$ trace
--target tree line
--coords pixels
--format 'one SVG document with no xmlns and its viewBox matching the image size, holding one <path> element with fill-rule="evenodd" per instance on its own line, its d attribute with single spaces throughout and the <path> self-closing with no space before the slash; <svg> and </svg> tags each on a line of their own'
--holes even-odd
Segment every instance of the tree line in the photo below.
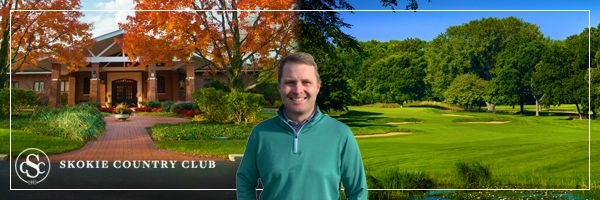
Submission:
<svg viewBox="0 0 600 200">
<path fill-rule="evenodd" d="M 226 74 L 225 86 L 230 89 L 273 93 L 264 96 L 274 96 L 276 60 L 290 51 L 300 50 L 312 53 L 319 64 L 323 85 L 317 101 L 322 110 L 344 110 L 347 106 L 377 102 L 400 103 L 425 100 L 441 101 L 464 106 L 468 111 L 486 105 L 490 110 L 496 105 L 520 106 L 522 112 L 525 104 L 536 104 L 538 109 L 543 106 L 566 104 L 575 104 L 580 115 L 591 112 L 595 118 L 600 96 L 598 64 L 600 59 L 598 53 L 600 38 L 597 26 L 562 40 L 552 40 L 542 35 L 538 26 L 514 17 L 502 18 L 486 18 L 451 27 L 431 41 L 413 39 L 386 41 L 357 41 L 340 28 L 352 26 L 343 21 L 337 12 L 299 12 L 295 13 L 179 12 L 177 13 L 138 13 L 119 26 L 127 32 L 124 39 L 118 42 L 130 58 L 139 59 L 142 64 L 163 63 L 168 66 L 173 58 L 191 58 L 197 62 L 206 63 L 212 76 L 218 72 Z M 7 86 L 6 73 L 37 65 L 40 58 L 48 57 L 68 65 L 70 70 L 85 66 L 82 50 L 92 44 L 90 31 L 92 26 L 77 20 L 84 15 L 79 12 L 16 12 L 9 16 L 10 9 L 59 9 L 80 8 L 80 2 L 76 0 L 69 4 L 65 1 L 29 0 L 25 1 L 2 1 L 0 24 L 1 39 L 0 50 L 0 88 Z M 137 1 L 136 9 L 178 9 L 191 8 L 220 9 L 259 8 L 315 10 L 354 9 L 346 0 L 326 1 L 303 0 L 299 5 L 287 0 L 276 4 L 261 2 L 252 5 L 245 2 L 226 3 L 215 1 L 204 4 L 189 2 Z M 396 0 L 381 0 L 383 6 L 394 7 L 399 5 Z M 409 1 L 406 9 L 418 9 L 417 1 Z M 248 73 L 258 75 L 253 79 L 246 80 L 240 77 Z M 588 106 L 588 82 L 591 82 L 591 105 Z M 591 38 L 591 48 L 588 52 L 588 39 Z M 9 32 L 13 38 L 9 42 Z"/>
<path fill-rule="evenodd" d="M 519 106 L 522 113 L 525 105 L 537 105 L 537 113 L 544 106 L 567 104 L 575 104 L 579 115 L 586 115 L 589 111 L 595 118 L 600 96 L 600 73 L 598 69 L 600 58 L 600 26 L 582 30 L 579 34 L 570 36 L 564 40 L 552 40 L 542 34 L 538 26 L 515 17 L 506 18 L 486 18 L 471 21 L 462 25 L 449 27 L 431 41 L 425 41 L 418 39 L 394 40 L 385 42 L 372 40 L 359 42 L 359 48 L 336 45 L 337 64 L 342 66 L 344 73 L 334 72 L 339 76 L 344 76 L 349 88 L 342 88 L 343 84 L 328 90 L 350 91 L 351 100 L 347 105 L 357 105 L 379 102 L 400 104 L 412 101 L 441 101 L 462 106 L 469 111 L 484 106 L 491 110 L 497 105 Z M 588 83 L 591 83 L 591 105 L 588 107 Z M 328 74 L 331 69 L 324 67 L 322 73 Z M 591 46 L 588 51 L 588 38 L 591 38 Z"/>
</svg>

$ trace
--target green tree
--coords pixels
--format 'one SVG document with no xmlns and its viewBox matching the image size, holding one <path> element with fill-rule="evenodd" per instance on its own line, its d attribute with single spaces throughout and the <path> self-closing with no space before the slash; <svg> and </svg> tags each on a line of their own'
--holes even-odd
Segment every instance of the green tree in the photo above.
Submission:
<svg viewBox="0 0 600 200">
<path fill-rule="evenodd" d="M 354 61 L 360 64 L 356 74 L 350 78 L 353 91 L 353 100 L 357 103 L 362 104 L 366 104 L 378 102 L 396 102 L 401 103 L 405 101 L 416 100 L 421 100 L 424 96 L 427 90 L 423 81 L 424 75 L 424 70 L 426 64 L 422 58 L 424 54 L 423 48 L 427 42 L 417 39 L 407 39 L 402 41 L 394 40 L 383 42 L 373 40 L 360 43 L 362 50 L 362 57 L 354 57 L 362 62 Z M 396 59 L 390 59 L 390 57 L 394 57 L 398 58 L 398 56 L 410 60 L 407 66 L 403 66 L 403 63 L 394 63 Z M 419 71 L 414 71 L 410 72 L 411 76 L 404 76 L 405 72 L 399 73 L 393 73 L 396 71 L 410 71 L 417 67 Z M 408 93 L 415 94 L 415 97 L 399 97 Z M 423 65 L 418 67 L 416 65 Z"/>
<path fill-rule="evenodd" d="M 533 98 L 531 90 L 531 83 L 536 64 L 540 62 L 545 47 L 544 42 L 539 39 L 509 46 L 504 48 L 498 56 L 495 67 L 491 70 L 492 78 L 488 87 L 489 95 L 488 102 L 493 102 L 497 104 L 510 105 L 512 106 L 516 105 L 520 105 L 520 112 L 524 113 L 524 104 L 531 101 Z"/>
<path fill-rule="evenodd" d="M 322 81 L 322 85 L 320 94 L 317 100 L 319 107 L 325 111 L 332 110 L 347 110 L 347 106 L 350 102 L 351 92 L 347 78 L 347 68 L 341 60 L 335 49 L 340 47 L 344 48 L 361 49 L 355 38 L 345 33 L 340 29 L 344 27 L 349 28 L 351 25 L 344 22 L 339 16 L 339 12 L 327 11 L 322 12 L 299 12 L 299 37 L 301 38 L 298 44 L 300 50 L 314 55 L 317 62 L 320 66 L 320 70 Z M 333 10 L 340 9 L 351 10 L 354 8 L 345 0 L 329 0 L 325 1 L 313 0 L 303 0 L 298 2 L 300 10 Z M 391 7 L 399 6 L 397 0 L 381 0 L 382 6 Z M 417 9 L 418 5 L 417 0 L 409 0 L 406 9 Z"/>
<path fill-rule="evenodd" d="M 426 82 L 431 85 L 434 98 L 439 99 L 443 98 L 443 94 L 454 78 L 461 74 L 470 73 L 476 74 L 484 80 L 489 81 L 493 78 L 492 69 L 498 66 L 497 61 L 500 54 L 506 49 L 506 54 L 514 51 L 520 45 L 527 42 L 541 40 L 543 37 L 537 26 L 533 24 L 525 22 L 515 17 L 501 18 L 486 18 L 479 20 L 475 20 L 463 25 L 450 27 L 443 33 L 439 35 L 431 42 L 426 47 L 425 51 L 428 62 Z"/>
<path fill-rule="evenodd" d="M 393 103 L 397 103 L 401 104 L 408 101 L 419 100 L 423 97 L 425 89 L 425 83 L 422 81 L 425 75 L 424 70 L 426 63 L 424 59 L 415 53 L 403 52 L 399 54 L 389 56 L 373 64 L 368 70 L 369 77 L 364 86 L 364 90 L 375 92 L 376 97 L 379 102 Z"/>
<path fill-rule="evenodd" d="M 333 110 L 347 110 L 347 105 L 350 105 L 351 93 L 346 77 L 346 68 L 341 60 L 336 53 L 336 47 L 332 44 L 326 42 L 327 40 L 325 36 L 319 34 L 320 30 L 313 26 L 301 22 L 302 26 L 300 33 L 302 36 L 300 40 L 301 47 L 301 51 L 310 53 L 314 56 L 319 68 L 319 70 L 321 81 L 321 88 L 318 96 L 317 97 L 317 103 L 320 109 L 326 112 Z M 307 35 L 312 35 L 312 37 L 303 37 Z"/>
<path fill-rule="evenodd" d="M 470 111 L 475 107 L 483 104 L 484 102 L 485 90 L 487 82 L 485 81 L 477 75 L 470 73 L 459 75 L 454 79 L 444 94 L 445 102 L 464 106 L 465 110 Z"/>
<path fill-rule="evenodd" d="M 342 21 L 338 12 L 299 12 L 299 50 L 312 54 L 315 58 L 318 65 L 321 78 L 321 90 L 317 98 L 317 103 L 320 109 L 326 112 L 330 110 L 347 110 L 351 97 L 351 92 L 347 82 L 344 66 L 336 52 L 336 48 L 339 47 L 359 49 L 358 42 L 351 36 L 345 33 L 340 29 L 343 27 L 350 27 L 350 25 Z M 304 0 L 300 2 L 300 10 L 319 10 L 354 9 L 346 0 L 329 1 Z"/>
<path fill-rule="evenodd" d="M 563 101 L 562 97 L 566 95 L 564 88 L 566 87 L 564 81 L 568 76 L 569 72 L 568 66 L 570 54 L 568 55 L 564 42 L 560 41 L 551 41 L 545 50 L 539 63 L 536 64 L 531 83 L 532 93 L 536 103 L 536 113 L 539 115 L 540 106 L 560 105 Z"/>
<path fill-rule="evenodd" d="M 589 94 L 588 87 L 590 82 L 588 79 L 589 69 L 594 63 L 595 57 L 600 50 L 600 23 L 597 27 L 592 27 L 591 29 L 585 28 L 580 34 L 571 36 L 566 39 L 565 43 L 571 59 L 567 68 L 569 68 L 569 75 L 567 79 L 563 80 L 565 83 L 564 93 L 568 95 L 562 97 L 564 102 L 575 104 L 580 117 L 583 115 L 587 115 L 589 111 L 593 112 L 594 106 L 590 108 L 587 101 L 591 101 L 588 95 Z"/>
</svg>

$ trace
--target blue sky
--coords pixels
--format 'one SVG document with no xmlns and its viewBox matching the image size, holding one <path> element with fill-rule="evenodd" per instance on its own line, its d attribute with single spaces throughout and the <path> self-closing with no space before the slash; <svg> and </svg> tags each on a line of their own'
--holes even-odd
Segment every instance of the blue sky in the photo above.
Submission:
<svg viewBox="0 0 600 200">
<path fill-rule="evenodd" d="M 502 12 L 498 11 L 486 12 L 469 12 L 456 10 L 591 10 L 591 26 L 596 28 L 600 21 L 600 2 L 596 0 L 560 0 L 537 1 L 509 0 L 496 1 L 470 0 L 432 0 L 428 2 L 424 0 L 419 0 L 419 12 L 343 12 L 339 14 L 346 23 L 353 24 L 351 28 L 342 30 L 360 40 L 375 40 L 386 41 L 395 39 L 400 40 L 408 38 L 418 38 L 429 41 L 444 31 L 450 26 L 462 25 L 472 20 L 476 20 L 488 17 L 496 17 L 500 18 L 514 16 L 528 22 L 538 25 L 545 36 L 553 39 L 562 40 L 571 35 L 581 33 L 588 25 L 588 12 L 565 11 L 561 12 L 556 11 L 540 12 Z M 355 10 L 390 10 L 390 8 L 384 8 L 379 1 L 349 0 L 350 4 L 354 6 Z M 404 4 L 395 9 L 400 10 L 404 9 Z M 433 10 L 452 10 L 442 12 Z M 398 0 L 402 3 L 407 1 Z"/>
<path fill-rule="evenodd" d="M 118 30 L 117 22 L 126 22 L 126 15 L 131 15 L 134 13 L 130 11 L 102 11 L 105 10 L 134 10 L 134 5 L 133 0 L 81 0 L 82 10 L 99 10 L 94 12 L 84 12 L 85 17 L 83 19 L 84 22 L 92 23 L 94 27 L 93 32 L 94 37 L 109 33 L 113 31 Z"/>
<path fill-rule="evenodd" d="M 531 23 L 538 25 L 545 36 L 554 39 L 562 40 L 571 35 L 580 33 L 588 24 L 588 12 L 462 12 L 458 11 L 436 12 L 430 12 L 424 10 L 591 10 L 591 23 L 594 28 L 600 23 L 600 0 L 548 0 L 544 1 L 510 0 L 430 0 L 419 0 L 420 12 L 352 12 L 341 12 L 340 16 L 348 23 L 354 25 L 349 29 L 343 29 L 347 33 L 354 36 L 359 40 L 377 40 L 386 41 L 394 39 L 400 40 L 408 38 L 419 38 L 428 41 L 444 31 L 450 26 L 455 26 L 486 17 L 500 17 L 515 16 Z M 105 11 L 101 12 L 85 12 L 84 21 L 94 23 L 94 37 L 117 30 L 117 22 L 124 22 L 127 16 L 134 12 L 114 11 Z M 133 10 L 133 0 L 82 0 L 82 10 Z M 383 8 L 379 0 L 347 0 L 357 10 L 390 10 L 390 8 Z M 402 5 L 398 6 L 397 10 L 403 10 L 406 0 L 398 0 Z"/>
</svg>

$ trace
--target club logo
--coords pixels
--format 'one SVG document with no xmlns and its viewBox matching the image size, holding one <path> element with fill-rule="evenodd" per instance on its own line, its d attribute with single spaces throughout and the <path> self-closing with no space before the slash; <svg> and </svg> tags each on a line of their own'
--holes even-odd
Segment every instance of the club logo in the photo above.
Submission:
<svg viewBox="0 0 600 200">
<path fill-rule="evenodd" d="M 15 162 L 15 167 L 16 173 L 21 180 L 30 185 L 35 185 L 43 181 L 48 175 L 50 171 L 50 161 L 48 156 L 42 150 L 35 148 L 28 148 L 21 152 L 18 156 Z"/>
</svg>

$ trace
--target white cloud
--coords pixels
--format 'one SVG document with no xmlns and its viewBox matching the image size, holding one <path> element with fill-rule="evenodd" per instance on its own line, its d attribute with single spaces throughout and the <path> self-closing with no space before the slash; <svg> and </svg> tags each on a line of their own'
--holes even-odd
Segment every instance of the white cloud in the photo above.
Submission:
<svg viewBox="0 0 600 200">
<path fill-rule="evenodd" d="M 93 24 L 93 38 L 113 31 L 118 30 L 118 23 L 126 22 L 126 17 L 129 15 L 134 15 L 134 4 L 133 0 L 109 0 L 102 2 L 94 1 L 94 4 L 84 2 L 82 5 L 82 10 L 95 10 L 93 11 L 86 11 L 83 20 L 85 22 Z"/>
</svg>

